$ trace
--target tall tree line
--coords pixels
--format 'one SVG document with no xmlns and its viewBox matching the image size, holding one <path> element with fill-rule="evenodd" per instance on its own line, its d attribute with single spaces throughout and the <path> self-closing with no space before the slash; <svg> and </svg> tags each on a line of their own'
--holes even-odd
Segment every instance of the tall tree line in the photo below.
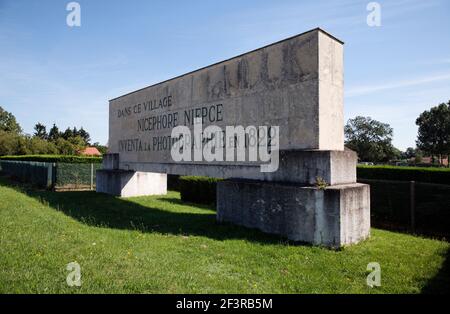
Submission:
<svg viewBox="0 0 450 314">
<path fill-rule="evenodd" d="M 90 134 L 82 127 L 78 128 L 76 127 L 68 128 L 61 132 L 55 123 L 47 132 L 47 127 L 40 122 L 35 125 L 33 135 L 24 134 L 22 129 L 13 114 L 4 110 L 0 105 L 0 155 L 48 154 L 55 154 L 74 155 L 87 146 L 96 146 L 102 153 L 106 152 L 106 147 L 96 143 L 91 144 Z"/>
<path fill-rule="evenodd" d="M 416 121 L 418 128 L 418 133 L 416 142 L 417 148 L 409 148 L 402 153 L 392 145 L 393 131 L 390 125 L 373 119 L 369 117 L 358 116 L 348 121 L 345 127 L 346 146 L 351 149 L 357 152 L 360 161 L 375 162 L 387 162 L 391 160 L 404 158 L 408 159 L 415 158 L 415 162 L 420 162 L 423 156 L 430 156 L 433 160 L 437 159 L 440 165 L 446 155 L 450 160 L 450 100 L 446 103 L 442 103 L 420 114 Z"/>
</svg>

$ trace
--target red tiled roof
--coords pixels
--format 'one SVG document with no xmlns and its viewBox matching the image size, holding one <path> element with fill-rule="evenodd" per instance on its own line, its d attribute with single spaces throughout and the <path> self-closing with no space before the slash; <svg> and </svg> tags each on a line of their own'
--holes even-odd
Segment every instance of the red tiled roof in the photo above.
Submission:
<svg viewBox="0 0 450 314">
<path fill-rule="evenodd" d="M 85 149 L 80 151 L 79 153 L 82 155 L 96 156 L 100 156 L 102 155 L 98 150 L 96 147 L 86 147 Z"/>
</svg>

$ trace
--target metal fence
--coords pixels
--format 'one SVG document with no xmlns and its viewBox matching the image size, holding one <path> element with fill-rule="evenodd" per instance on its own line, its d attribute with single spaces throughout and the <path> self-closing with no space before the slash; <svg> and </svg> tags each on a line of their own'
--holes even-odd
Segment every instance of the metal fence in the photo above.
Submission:
<svg viewBox="0 0 450 314">
<path fill-rule="evenodd" d="M 52 185 L 53 169 L 53 164 L 45 162 L 17 161 L 8 161 L 0 160 L 0 170 L 23 182 L 29 182 L 36 185 L 43 187 L 49 187 Z"/>
<path fill-rule="evenodd" d="M 27 182 L 40 187 L 58 190 L 95 190 L 96 170 L 103 166 L 99 163 L 62 163 L 58 162 L 54 163 L 23 161 L 16 161 L 0 160 L 0 170 L 5 173 L 23 182 Z"/>
<path fill-rule="evenodd" d="M 410 181 L 402 181 L 358 179 L 358 182 L 369 184 L 371 189 L 371 213 L 372 225 L 384 228 L 406 230 L 416 233 L 427 235 L 437 236 L 450 237 L 450 185 L 435 184 Z"/>
</svg>

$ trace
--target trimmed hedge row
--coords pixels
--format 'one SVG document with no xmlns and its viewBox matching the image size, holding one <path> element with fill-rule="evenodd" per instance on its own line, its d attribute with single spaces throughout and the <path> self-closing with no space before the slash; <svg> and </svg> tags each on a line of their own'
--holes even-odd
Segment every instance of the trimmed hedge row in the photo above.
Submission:
<svg viewBox="0 0 450 314">
<path fill-rule="evenodd" d="M 416 233 L 449 237 L 450 215 L 448 205 L 450 201 L 450 185 L 431 185 L 427 183 L 420 183 L 420 180 L 433 180 L 441 183 L 446 181 L 438 177 L 448 175 L 449 171 L 431 171 L 436 178 L 421 170 L 415 176 L 411 174 L 410 169 L 402 169 L 399 175 L 389 167 L 371 167 L 358 167 L 358 181 L 369 184 L 371 188 L 371 218 L 374 226 L 395 230 L 400 229 L 408 230 L 410 223 L 410 183 L 405 181 L 413 180 L 419 182 L 415 185 L 416 197 L 415 213 L 416 219 Z M 182 200 L 195 203 L 213 205 L 216 200 L 216 186 L 219 179 L 187 176 L 179 178 L 178 185 Z M 363 175 L 370 173 L 373 179 L 365 181 L 360 175 L 361 168 Z"/>
<path fill-rule="evenodd" d="M 24 161 L 45 162 L 51 162 L 74 163 L 102 163 L 102 157 L 79 156 L 67 155 L 21 155 L 19 156 L 0 156 L 0 159 L 4 160 L 19 161 Z"/>
<path fill-rule="evenodd" d="M 430 183 L 445 184 L 450 185 L 450 168 L 436 168 L 392 166 L 357 166 L 357 179 L 364 179 L 386 180 L 399 181 L 412 181 Z"/>
<path fill-rule="evenodd" d="M 433 183 L 450 185 L 450 168 L 433 168 L 389 166 L 357 166 L 357 179 L 385 180 L 400 181 L 412 181 L 428 183 Z M 184 176 L 179 178 L 178 187 L 181 194 L 181 199 L 190 202 L 205 204 L 211 204 L 215 203 L 216 197 L 216 184 L 219 179 L 204 177 Z"/>
<path fill-rule="evenodd" d="M 216 199 L 216 184 L 220 179 L 211 178 L 207 177 L 185 176 L 181 176 L 178 180 L 178 185 L 180 193 L 181 199 L 183 201 L 195 203 L 206 204 L 210 205 L 215 203 Z"/>
</svg>

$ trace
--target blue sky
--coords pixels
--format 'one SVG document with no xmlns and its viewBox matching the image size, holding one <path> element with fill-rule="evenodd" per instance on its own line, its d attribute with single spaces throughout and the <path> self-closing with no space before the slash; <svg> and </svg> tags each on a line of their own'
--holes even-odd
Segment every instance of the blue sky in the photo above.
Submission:
<svg viewBox="0 0 450 314">
<path fill-rule="evenodd" d="M 422 111 L 450 99 L 450 0 L 403 0 L 377 1 L 381 6 L 381 27 L 369 27 L 366 22 L 368 1 L 345 0 L 339 1 L 271 1 L 257 0 L 253 1 L 173 0 L 158 1 L 78 0 L 81 7 L 81 27 L 69 28 L 66 23 L 66 5 L 71 1 L 59 0 L 0 0 L 0 105 L 14 113 L 26 132 L 31 134 L 36 121 L 50 126 L 55 122 L 62 130 L 69 126 L 82 126 L 90 132 L 93 140 L 106 144 L 108 133 L 108 99 L 213 63 L 320 26 L 345 42 L 345 119 L 363 115 L 388 123 L 394 128 L 394 145 L 401 149 L 415 145 L 417 130 L 415 119 Z"/>
</svg>

